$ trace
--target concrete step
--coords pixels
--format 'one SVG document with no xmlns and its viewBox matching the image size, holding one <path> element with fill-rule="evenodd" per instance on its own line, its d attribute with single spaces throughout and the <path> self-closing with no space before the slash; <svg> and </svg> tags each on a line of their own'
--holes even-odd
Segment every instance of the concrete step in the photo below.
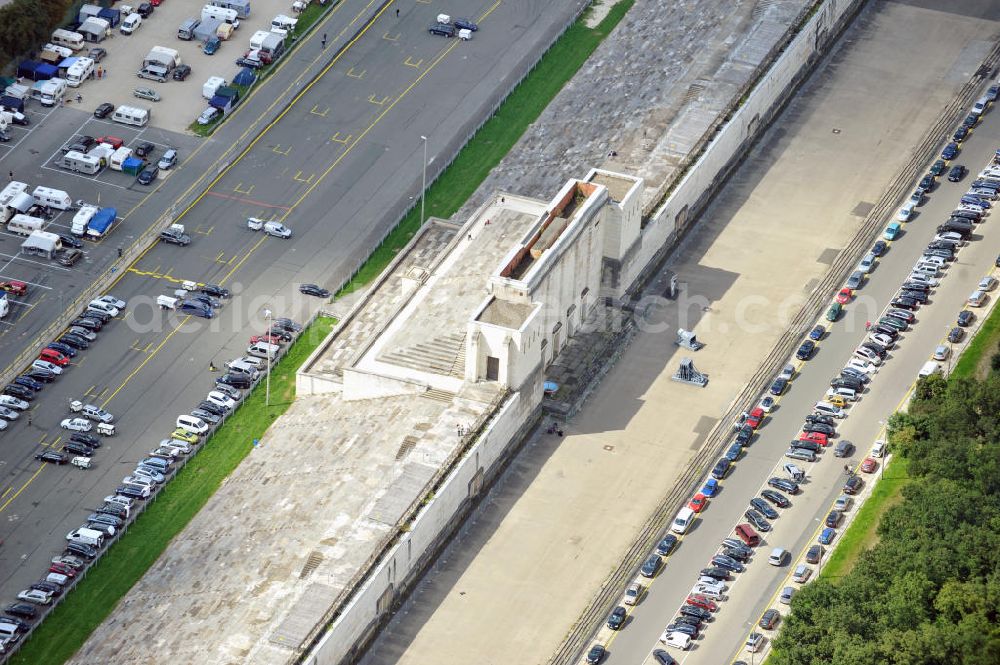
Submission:
<svg viewBox="0 0 1000 665">
<path fill-rule="evenodd" d="M 456 359 L 460 354 L 464 354 L 464 334 L 451 333 L 425 342 L 421 342 L 410 347 L 399 349 L 384 353 L 380 356 L 380 360 L 388 363 L 421 371 L 445 375 L 451 375 L 455 367 Z"/>
<path fill-rule="evenodd" d="M 429 389 L 422 395 L 425 397 L 432 400 L 444 403 L 451 404 L 454 399 L 456 394 L 448 391 L 437 389 Z"/>
</svg>

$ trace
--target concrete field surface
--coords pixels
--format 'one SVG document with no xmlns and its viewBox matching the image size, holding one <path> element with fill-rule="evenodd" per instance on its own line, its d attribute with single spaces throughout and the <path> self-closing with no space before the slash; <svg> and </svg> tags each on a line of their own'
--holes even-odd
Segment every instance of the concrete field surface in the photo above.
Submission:
<svg viewBox="0 0 1000 665">
<path fill-rule="evenodd" d="M 87 43 L 83 53 L 95 46 L 103 48 L 109 53 L 99 64 L 105 76 L 89 80 L 68 95 L 68 106 L 79 107 L 91 113 L 100 103 L 109 102 L 115 105 L 139 106 L 151 110 L 151 124 L 162 129 L 182 133 L 188 132 L 188 127 L 208 105 L 208 100 L 202 97 L 202 86 L 209 77 L 218 76 L 230 81 L 241 68 L 234 61 L 248 50 L 250 37 L 256 30 L 268 30 L 273 17 L 281 13 L 296 18 L 291 11 L 291 2 L 284 0 L 254 0 L 251 5 L 251 13 L 213 55 L 205 55 L 202 49 L 203 43 L 196 40 L 180 40 L 177 35 L 178 27 L 188 18 L 200 19 L 202 8 L 206 3 L 201 0 L 164 0 L 131 36 L 123 34 L 116 28 L 112 30 L 114 36 L 98 44 Z M 191 73 L 184 82 L 170 78 L 164 83 L 136 77 L 136 72 L 141 69 L 143 59 L 152 47 L 157 45 L 177 50 L 183 63 L 191 67 Z M 139 87 L 157 90 L 162 100 L 155 102 L 133 97 L 133 90 Z M 78 91 L 84 98 L 78 106 L 73 99 Z"/>
<path fill-rule="evenodd" d="M 104 328 L 96 343 L 76 356 L 70 369 L 36 398 L 30 425 L 23 416 L 4 432 L 0 572 L 0 595 L 9 599 L 35 580 L 64 545 L 64 534 L 78 526 L 132 467 L 173 430 L 176 416 L 193 408 L 213 384 L 208 367 L 245 354 L 249 336 L 265 329 L 262 311 L 268 307 L 278 316 L 306 319 L 324 303 L 298 294 L 297 285 L 314 281 L 332 289 L 346 279 L 407 207 L 421 180 L 422 134 L 430 138 L 431 176 L 468 136 L 460 131 L 484 119 L 499 81 L 518 78 L 579 8 L 574 1 L 496 7 L 472 42 L 435 38 L 425 30 L 436 9 L 420 3 L 405 7 L 399 18 L 387 11 L 227 172 L 220 174 L 219 153 L 247 148 L 250 129 L 267 125 L 272 104 L 303 88 L 309 73 L 319 71 L 333 59 L 334 45 L 323 59 L 316 35 L 298 53 L 311 52 L 305 61 L 297 56 L 265 84 L 263 96 L 251 98 L 193 159 L 159 181 L 148 200 L 132 194 L 136 212 L 109 239 L 129 245 L 191 187 L 208 192 L 179 219 L 193 239 L 191 246 L 155 245 L 120 271 L 111 292 L 130 303 L 127 312 Z M 42 465 L 32 455 L 49 448 L 59 449 L 67 437 L 58 425 L 74 398 L 99 404 L 118 416 L 119 434 L 97 453 L 90 471 Z M 137 139 L 117 125 L 99 129 L 80 110 L 57 109 L 32 136 L 51 138 L 44 151 L 16 150 L 1 163 L 30 183 L 59 186 L 41 164 L 66 138 L 82 130 Z M 222 283 L 235 293 L 211 322 L 164 313 L 153 304 L 157 295 L 171 293 L 184 280 Z M 75 296 L 85 282 L 67 278 L 30 309 L 0 344 L 0 357 L 8 364 Z M 331 36 L 353 33 L 352 23 L 370 4 L 346 0 L 324 27 Z M 294 236 L 286 241 L 247 230 L 246 215 L 285 219 Z M 63 173 L 74 199 L 89 192 L 107 205 L 108 192 L 124 191 Z M 152 128 L 141 135 L 161 147 L 180 135 Z M 510 35 L 516 35 L 524 51 L 508 53 Z M 115 244 L 104 243 L 107 264 L 116 257 Z M 392 30 L 400 37 L 387 49 L 383 37 Z M 376 92 L 391 99 L 379 106 L 368 98 Z M 485 2 L 469 9 L 484 14 L 494 5 Z M 368 73 L 360 79 L 346 75 L 354 67 Z M 20 279 L 25 272 L 2 273 L 4 279 Z"/>
<path fill-rule="evenodd" d="M 813 288 L 897 172 L 909 161 L 913 147 L 992 47 L 999 26 L 978 2 L 959 3 L 946 13 L 913 4 L 888 2 L 868 8 L 736 173 L 668 267 L 688 286 L 687 299 L 657 311 L 561 438 L 539 433 L 513 463 L 508 472 L 363 659 L 366 665 L 394 663 L 461 663 L 505 660 L 546 663 L 688 462 Z M 673 560 L 660 576 L 679 583 L 654 582 L 657 591 L 671 598 L 640 606 L 611 645 L 608 662 L 637 663 L 646 658 L 691 579 L 688 568 L 701 567 L 708 558 L 709 542 L 689 556 L 689 540 L 727 533 L 750 497 L 779 459 L 788 441 L 771 436 L 766 452 L 752 446 L 722 494 L 738 498 L 726 514 L 710 506 L 678 552 L 686 568 L 675 576 Z M 669 381 L 682 356 L 692 356 L 697 367 L 711 376 L 708 388 L 699 389 Z M 708 346 L 694 355 L 672 345 L 677 327 L 693 329 Z M 708 629 L 705 645 L 718 636 L 739 637 L 734 627 L 755 619 L 751 602 L 736 612 L 729 630 Z M 819 372 L 805 389 L 796 381 L 790 391 L 799 400 L 816 401 L 829 377 Z M 854 345 L 863 333 L 866 310 L 858 310 L 847 320 L 856 326 L 837 344 Z M 711 663 L 730 658 L 729 640 L 711 650 Z M 922 331 L 928 354 L 944 330 Z M 921 240 L 907 245 L 918 255 Z"/>
</svg>

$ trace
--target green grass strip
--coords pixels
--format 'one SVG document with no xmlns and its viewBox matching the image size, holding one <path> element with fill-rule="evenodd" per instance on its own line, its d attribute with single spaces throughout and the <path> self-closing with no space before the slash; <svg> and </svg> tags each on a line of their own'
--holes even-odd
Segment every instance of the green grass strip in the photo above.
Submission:
<svg viewBox="0 0 1000 665">
<path fill-rule="evenodd" d="M 512 92 L 499 108 L 459 153 L 456 158 L 426 192 L 426 217 L 450 218 L 463 205 L 569 80 L 573 77 L 606 36 L 614 29 L 633 4 L 634 0 L 621 0 L 612 7 L 606 17 L 594 28 L 586 27 L 587 10 L 552 46 L 535 67 Z M 349 293 L 377 277 L 415 234 L 421 225 L 419 201 L 336 295 L 341 296 Z"/>
<path fill-rule="evenodd" d="M 950 376 L 961 378 L 972 377 L 983 371 L 983 375 L 990 368 L 985 364 L 990 362 L 992 354 L 1000 351 L 1000 306 L 996 306 L 961 355 Z"/>
<path fill-rule="evenodd" d="M 319 317 L 294 343 L 287 354 L 271 370 L 271 404 L 265 408 L 265 390 L 263 381 L 248 395 L 243 404 L 220 428 L 129 528 L 127 533 L 101 558 L 36 631 L 10 662 L 20 665 L 52 665 L 65 662 L 77 651 L 122 598 L 158 558 L 172 540 L 202 508 L 224 480 L 252 450 L 252 440 L 261 438 L 274 419 L 285 412 L 295 398 L 295 374 L 299 367 L 331 330 L 335 322 L 333 318 Z M 209 386 L 211 376 L 206 371 L 205 382 Z M 155 447 L 156 441 L 149 441 L 148 447 Z"/>
<path fill-rule="evenodd" d="M 871 495 L 862 505 L 855 519 L 844 533 L 822 567 L 821 576 L 839 580 L 849 573 L 862 553 L 877 543 L 876 528 L 881 517 L 887 510 L 901 500 L 901 490 L 910 480 L 907 470 L 908 461 L 898 455 L 894 455 L 882 471 L 883 476 L 876 484 Z"/>
</svg>

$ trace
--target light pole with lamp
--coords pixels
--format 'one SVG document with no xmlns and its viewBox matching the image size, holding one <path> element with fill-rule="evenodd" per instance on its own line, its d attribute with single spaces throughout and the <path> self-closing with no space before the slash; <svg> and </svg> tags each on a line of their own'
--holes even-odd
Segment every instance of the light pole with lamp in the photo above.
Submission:
<svg viewBox="0 0 1000 665">
<path fill-rule="evenodd" d="M 266 355 L 267 359 L 266 378 L 265 406 L 269 406 L 270 382 L 271 360 L 270 345 L 268 343 Z M 264 313 L 264 317 L 267 324 L 268 336 L 270 333 L 270 321 L 272 318 L 272 313 L 270 309 L 265 308 Z"/>
<path fill-rule="evenodd" d="M 420 135 L 423 142 L 423 153 L 422 176 L 421 207 L 420 225 L 424 224 L 425 216 L 426 177 L 427 159 L 427 136 Z"/>
</svg>

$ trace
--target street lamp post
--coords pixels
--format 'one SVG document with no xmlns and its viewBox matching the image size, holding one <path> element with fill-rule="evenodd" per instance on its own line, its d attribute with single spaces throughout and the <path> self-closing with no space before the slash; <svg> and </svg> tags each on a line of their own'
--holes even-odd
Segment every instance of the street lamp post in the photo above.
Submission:
<svg viewBox="0 0 1000 665">
<path fill-rule="evenodd" d="M 420 225 L 424 224 L 425 216 L 426 177 L 427 161 L 427 136 L 420 135 L 423 142 L 423 153 L 422 176 L 421 207 Z"/>
<path fill-rule="evenodd" d="M 265 406 L 269 406 L 270 384 L 271 358 L 270 347 L 268 346 L 268 352 L 265 354 L 267 358 L 266 381 Z M 270 322 L 272 318 L 272 313 L 270 309 L 264 309 L 264 316 L 267 323 L 267 328 L 270 332 Z"/>
</svg>

